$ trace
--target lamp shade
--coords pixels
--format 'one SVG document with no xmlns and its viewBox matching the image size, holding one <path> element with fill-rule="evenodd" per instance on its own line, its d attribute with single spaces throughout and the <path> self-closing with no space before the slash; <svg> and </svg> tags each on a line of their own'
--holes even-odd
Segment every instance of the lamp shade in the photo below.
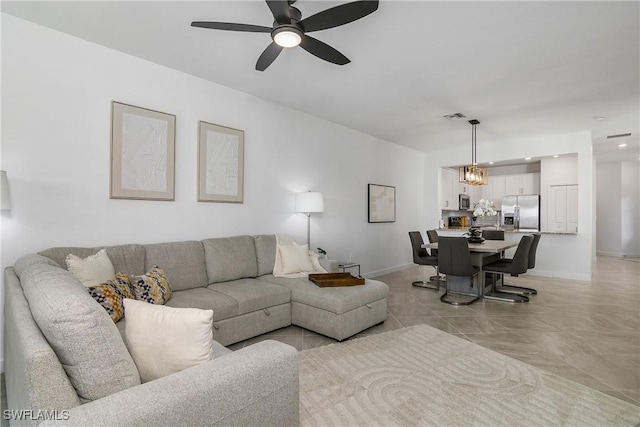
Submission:
<svg viewBox="0 0 640 427">
<path fill-rule="evenodd" d="M 301 213 L 324 212 L 324 203 L 322 193 L 318 192 L 312 192 L 308 191 L 310 192 L 298 193 L 295 196 L 295 212 Z"/>
<path fill-rule="evenodd" d="M 10 210 L 11 208 L 9 189 L 6 171 L 0 171 L 0 210 Z"/>
</svg>

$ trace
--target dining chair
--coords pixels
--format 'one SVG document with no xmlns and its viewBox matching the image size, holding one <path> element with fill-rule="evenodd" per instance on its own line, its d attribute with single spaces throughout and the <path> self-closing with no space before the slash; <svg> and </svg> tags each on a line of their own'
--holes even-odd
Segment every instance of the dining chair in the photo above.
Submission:
<svg viewBox="0 0 640 427">
<path fill-rule="evenodd" d="M 464 301 L 453 300 L 448 296 L 453 286 L 461 283 L 468 289 L 474 288 L 474 281 L 477 277 L 480 270 L 479 267 L 473 266 L 471 255 L 469 251 L 468 242 L 465 237 L 439 237 L 438 244 L 438 263 L 440 271 L 446 275 L 446 289 L 440 300 L 445 303 L 458 306 L 471 304 L 480 299 L 479 290 L 479 284 L 476 279 L 475 286 L 479 294 L 470 300 Z"/>
<path fill-rule="evenodd" d="M 505 234 L 504 230 L 497 230 L 485 229 L 487 230 L 482 230 L 482 237 L 487 240 L 505 240 Z"/>
<path fill-rule="evenodd" d="M 498 291 L 516 294 L 521 295 L 533 295 L 537 294 L 537 290 L 532 288 L 516 286 L 507 284 L 505 284 L 503 279 L 502 284 L 498 289 Z M 529 250 L 528 263 L 528 269 L 532 269 L 535 268 L 535 262 L 538 244 L 541 237 L 541 233 L 532 233 L 533 241 Z"/>
<path fill-rule="evenodd" d="M 527 296 L 500 291 L 497 287 L 498 275 L 504 284 L 504 274 L 518 275 L 526 272 L 529 264 L 529 252 L 534 239 L 534 235 L 524 235 L 521 239 L 516 250 L 515 256 L 511 259 L 504 258 L 487 264 L 483 266 L 483 272 L 492 273 L 493 278 L 492 283 L 492 291 L 485 294 L 483 298 L 508 302 L 521 303 L 530 301 Z"/>
<path fill-rule="evenodd" d="M 431 266 L 435 268 L 436 272 L 435 281 L 417 281 L 411 282 L 413 286 L 439 290 L 440 285 L 438 263 L 438 257 L 430 255 L 426 249 L 421 246 L 424 244 L 421 233 L 418 231 L 410 231 L 409 235 L 412 247 L 413 259 L 413 263 L 420 265 Z"/>
<path fill-rule="evenodd" d="M 426 231 L 427 237 L 430 243 L 437 243 L 438 241 L 438 237 L 439 237 L 436 230 L 432 229 L 433 230 L 428 230 Z M 438 280 L 443 282 L 446 278 L 439 272 L 438 276 L 434 276 L 430 277 L 430 281 L 434 281 Z M 432 257 L 438 257 L 438 250 L 436 249 L 431 249 L 430 252 Z"/>
</svg>

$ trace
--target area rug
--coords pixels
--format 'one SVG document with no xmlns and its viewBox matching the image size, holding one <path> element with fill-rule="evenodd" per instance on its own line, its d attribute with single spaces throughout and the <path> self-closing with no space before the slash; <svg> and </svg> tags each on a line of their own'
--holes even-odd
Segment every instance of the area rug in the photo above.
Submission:
<svg viewBox="0 0 640 427">
<path fill-rule="evenodd" d="M 633 426 L 640 424 L 640 408 L 626 402 L 446 333 L 426 325 L 411 327 L 300 352 L 300 425 L 305 426 L 591 426 Z"/>
</svg>

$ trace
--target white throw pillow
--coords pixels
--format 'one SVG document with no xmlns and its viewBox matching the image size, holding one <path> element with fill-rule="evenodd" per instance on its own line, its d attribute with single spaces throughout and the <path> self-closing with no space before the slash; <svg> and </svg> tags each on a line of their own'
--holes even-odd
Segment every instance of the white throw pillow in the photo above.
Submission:
<svg viewBox="0 0 640 427">
<path fill-rule="evenodd" d="M 115 273 L 114 266 L 109 258 L 105 249 L 101 249 L 98 253 L 83 259 L 70 253 L 65 259 L 68 269 L 84 286 L 89 287 L 101 284 L 115 278 Z"/>
<path fill-rule="evenodd" d="M 294 244 L 292 245 L 285 245 L 279 246 L 282 269 L 282 274 L 289 274 L 303 272 L 310 272 L 314 270 L 309 255 L 308 245 L 300 245 Z"/>
<path fill-rule="evenodd" d="M 124 305 L 126 318 L 125 331 L 125 342 L 140 374 L 141 382 L 147 382 L 177 372 L 213 359 L 213 310 L 204 310 L 193 308 L 176 308 L 129 299 L 124 299 Z"/>
</svg>

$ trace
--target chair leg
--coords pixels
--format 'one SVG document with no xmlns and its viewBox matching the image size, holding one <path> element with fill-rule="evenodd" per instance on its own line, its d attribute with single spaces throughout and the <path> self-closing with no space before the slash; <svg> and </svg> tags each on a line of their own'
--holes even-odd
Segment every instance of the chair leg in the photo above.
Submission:
<svg viewBox="0 0 640 427">
<path fill-rule="evenodd" d="M 441 276 L 439 275 L 438 266 L 433 266 L 435 267 L 437 276 L 432 276 L 429 281 L 416 281 L 412 282 L 412 286 L 419 287 L 436 290 L 439 290 L 440 286 L 440 284 L 443 280 L 440 279 Z"/>
<path fill-rule="evenodd" d="M 439 272 L 438 266 L 433 266 L 436 271 L 436 276 L 431 276 L 428 281 L 416 281 L 412 282 L 413 286 L 426 288 L 430 289 L 439 290 L 440 286 L 440 283 L 444 283 L 445 277 L 440 275 Z"/>
<path fill-rule="evenodd" d="M 454 306 L 462 306 L 469 305 L 479 300 L 480 296 L 476 296 L 469 300 L 465 301 L 455 301 L 448 298 L 448 288 L 447 285 L 444 294 L 440 297 L 440 301 Z M 469 280 L 473 280 L 472 276 Z"/>
<path fill-rule="evenodd" d="M 453 301 L 446 298 L 448 294 L 446 290 L 445 293 L 440 297 L 440 301 L 451 305 L 458 306 L 462 306 L 469 305 L 479 300 L 480 299 L 479 297 L 475 297 L 472 299 L 468 301 Z"/>
<path fill-rule="evenodd" d="M 498 290 L 501 292 L 514 294 L 519 295 L 536 295 L 538 291 L 532 288 L 522 287 L 502 284 Z"/>
<path fill-rule="evenodd" d="M 496 287 L 497 279 L 497 273 L 492 273 L 492 291 L 485 294 L 484 297 L 486 299 L 500 301 L 504 302 L 521 303 L 529 302 L 529 298 L 524 295 L 506 292 L 502 291 L 502 287 Z M 500 275 L 502 276 L 502 281 L 504 281 L 504 275 Z"/>
</svg>

